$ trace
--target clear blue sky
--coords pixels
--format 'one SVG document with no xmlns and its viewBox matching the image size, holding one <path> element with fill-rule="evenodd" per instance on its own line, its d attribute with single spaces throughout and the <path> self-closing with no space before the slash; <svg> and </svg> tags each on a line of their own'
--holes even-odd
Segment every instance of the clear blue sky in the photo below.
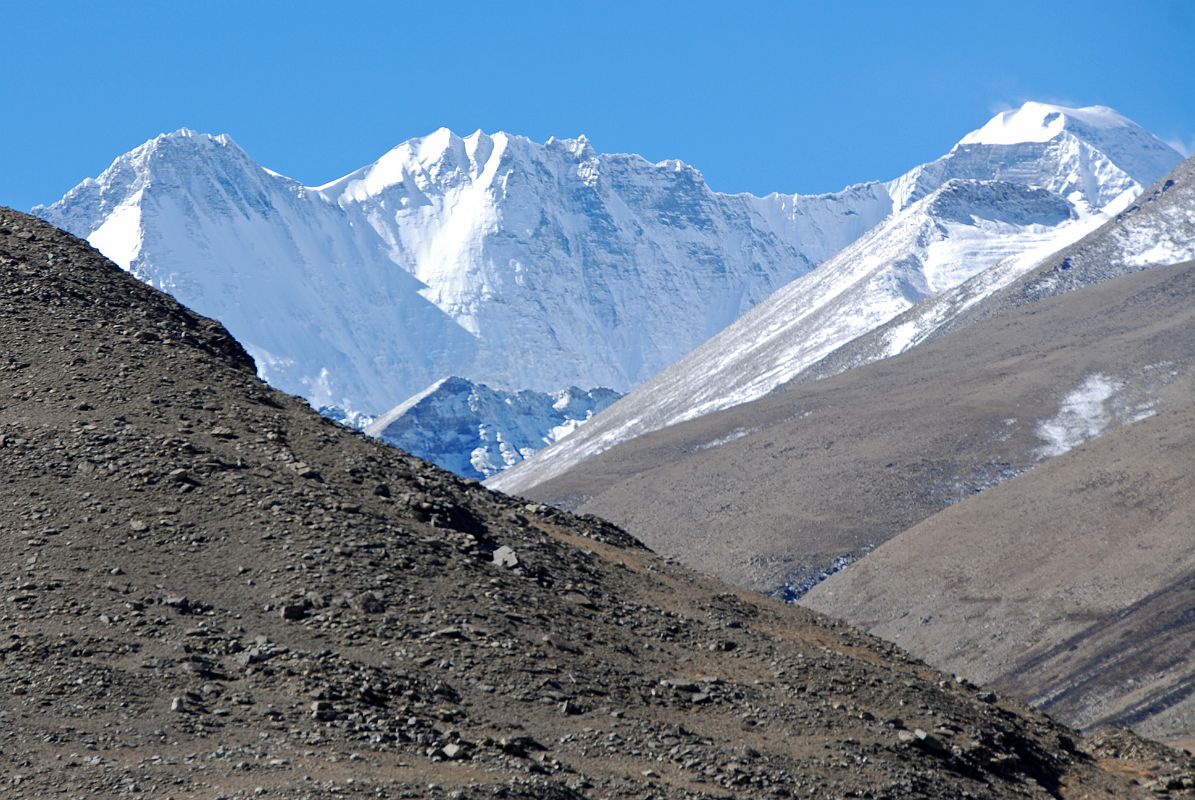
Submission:
<svg viewBox="0 0 1195 800">
<path fill-rule="evenodd" d="M 259 163 L 310 184 L 322 183 L 372 161 L 400 141 L 446 125 L 460 132 L 505 130 L 540 139 L 586 133 L 600 151 L 639 152 L 652 159 L 681 158 L 702 170 L 713 187 L 725 191 L 828 191 L 869 178 L 888 178 L 941 153 L 998 109 L 1029 99 L 1111 105 L 1166 139 L 1195 148 L 1195 3 L 1188 0 L 939 2 L 648 2 L 320 2 L 171 2 L 6 2 L 0 23 L 5 33 L 0 55 L 0 203 L 24 209 L 53 199 L 154 134 L 183 127 L 231 134 Z"/>
</svg>

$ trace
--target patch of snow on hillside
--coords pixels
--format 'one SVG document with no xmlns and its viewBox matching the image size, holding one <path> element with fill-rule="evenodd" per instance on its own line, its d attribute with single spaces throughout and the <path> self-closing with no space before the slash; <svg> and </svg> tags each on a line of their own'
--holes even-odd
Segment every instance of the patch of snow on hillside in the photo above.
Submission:
<svg viewBox="0 0 1195 800">
<path fill-rule="evenodd" d="M 739 428 L 724 436 L 716 438 L 710 441 L 696 446 L 695 450 L 703 450 L 712 449 L 745 437 L 757 432 L 759 428 Z"/>
<path fill-rule="evenodd" d="M 1086 378 L 1082 384 L 1064 397 L 1056 416 L 1039 424 L 1035 432 L 1046 444 L 1036 450 L 1039 458 L 1048 458 L 1064 454 L 1085 442 L 1102 434 L 1112 421 L 1112 415 L 1105 405 L 1125 386 L 1123 382 L 1095 372 Z"/>
</svg>

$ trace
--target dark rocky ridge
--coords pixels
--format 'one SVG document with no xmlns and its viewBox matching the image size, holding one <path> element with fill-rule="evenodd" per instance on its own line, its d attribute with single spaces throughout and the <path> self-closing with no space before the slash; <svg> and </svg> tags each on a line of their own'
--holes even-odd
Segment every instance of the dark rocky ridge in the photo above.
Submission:
<svg viewBox="0 0 1195 800">
<path fill-rule="evenodd" d="M 4 796 L 289 797 L 766 798 L 771 797 L 976 798 L 1149 796 L 1142 784 L 1159 778 L 1179 792 L 1193 765 L 1175 754 L 1131 739 L 1085 744 L 1045 717 L 916 663 L 891 646 L 812 613 L 740 592 L 662 560 L 611 525 L 495 494 L 321 419 L 298 399 L 272 391 L 255 378 L 251 362 L 223 330 L 121 272 L 84 243 L 17 212 L 0 210 L 0 584 L 0 759 Z"/>
</svg>

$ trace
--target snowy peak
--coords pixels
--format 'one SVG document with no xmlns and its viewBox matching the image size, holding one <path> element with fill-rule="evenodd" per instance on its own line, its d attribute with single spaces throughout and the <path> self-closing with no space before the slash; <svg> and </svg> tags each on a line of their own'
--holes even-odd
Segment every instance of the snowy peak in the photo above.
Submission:
<svg viewBox="0 0 1195 800">
<path fill-rule="evenodd" d="M 385 414 L 365 429 L 367 433 L 428 460 L 459 475 L 481 479 L 489 477 L 568 435 L 579 425 L 615 402 L 621 395 L 604 387 L 587 391 L 574 387 L 554 393 L 501 391 L 453 375 L 436 382 Z"/>
<path fill-rule="evenodd" d="M 307 187 L 258 165 L 227 136 L 209 136 L 184 129 L 149 141 L 38 214 L 90 242 L 138 277 L 224 323 L 257 360 L 262 377 L 318 406 L 337 406 L 351 416 L 372 416 L 449 374 L 498 390 L 530 389 L 542 394 L 570 386 L 606 386 L 624 392 L 643 384 L 821 263 L 820 275 L 800 286 L 827 294 L 795 298 L 775 312 L 784 325 L 758 336 L 798 336 L 793 309 L 808 311 L 805 329 L 824 321 L 805 354 L 811 357 L 992 262 L 1019 250 L 1022 232 L 1040 238 L 1072 216 L 1094 216 L 1152 179 L 1153 160 L 1177 161 L 1177 155 L 1131 124 L 1099 124 L 1102 113 L 1082 111 L 1055 118 L 1043 113 L 1038 127 L 1063 126 L 1052 139 L 1006 144 L 970 142 L 890 183 L 872 182 L 822 196 L 722 194 L 707 185 L 698 170 L 679 161 L 650 162 L 638 155 L 598 153 L 585 136 L 540 142 L 500 132 L 459 135 L 445 128 L 402 143 L 369 165 L 317 188 Z M 824 264 L 884 222 L 889 245 L 827 270 Z M 435 396 L 465 397 L 464 387 L 441 386 Z M 790 368 L 776 363 L 777 373 L 751 385 L 763 388 Z M 928 197 L 933 208 L 902 216 Z"/>
<path fill-rule="evenodd" d="M 114 178 L 132 173 L 142 180 L 156 180 L 183 175 L 235 174 L 241 172 L 270 174 L 258 165 L 226 134 L 211 135 L 183 128 L 171 133 L 161 134 L 115 160 L 110 168 L 100 176 L 97 182 L 115 184 Z"/>
<path fill-rule="evenodd" d="M 1051 191 L 1069 200 L 1082 212 L 1092 212 L 1107 208 L 1158 180 L 1181 161 L 1181 155 L 1138 125 L 1107 107 L 1095 106 L 1078 109 L 1031 102 L 1014 111 L 1002 112 L 978 130 L 967 135 L 944 157 L 915 168 L 889 184 L 896 208 L 903 208 L 931 192 L 949 179 L 1002 180 Z"/>
<path fill-rule="evenodd" d="M 179 184 L 182 174 L 219 174 L 226 175 L 248 169 L 259 169 L 229 136 L 201 134 L 187 128 L 182 128 L 173 133 L 161 134 L 115 159 L 111 165 L 96 178 L 87 178 L 51 207 L 38 206 L 32 211 L 69 230 L 87 229 L 89 233 L 99 228 L 120 208 L 153 183 Z M 54 209 L 70 209 L 72 216 L 71 225 L 67 225 L 55 215 Z M 108 256 L 127 270 L 130 258 L 116 258 L 105 250 Z M 242 184 L 244 180 L 238 180 L 233 185 Z"/>
<path fill-rule="evenodd" d="M 329 198 L 341 202 L 365 202 L 399 185 L 407 185 L 411 192 L 428 189 L 434 186 L 470 183 L 476 180 L 485 172 L 492 159 L 501 157 L 512 137 L 500 131 L 492 136 L 479 130 L 463 138 L 447 128 L 441 128 L 433 133 L 408 140 L 390 150 L 374 163 L 329 183 L 315 188 Z"/>
<path fill-rule="evenodd" d="M 39 215 L 89 241 L 133 274 L 224 323 L 257 359 L 263 378 L 314 403 L 369 417 L 449 373 L 502 389 L 556 391 L 565 386 L 606 386 L 625 391 L 670 364 L 792 279 L 844 246 L 887 214 L 891 204 L 881 186 L 811 199 L 720 194 L 709 188 L 698 171 L 679 162 L 651 163 L 637 155 L 598 154 L 584 136 L 541 143 L 504 133 L 459 135 L 445 128 L 396 146 L 372 164 L 315 189 L 258 166 L 229 138 L 184 130 L 158 137 L 119 158 L 99 178 L 88 180 Z"/>
<path fill-rule="evenodd" d="M 1022 145 L 1026 143 L 1055 142 L 1054 152 L 1066 154 L 1066 141 L 1079 142 L 1086 153 L 1091 171 L 1103 169 L 1106 174 L 1095 178 L 1108 182 L 1108 167 L 1099 164 L 1101 157 L 1133 179 L 1142 188 L 1159 180 L 1182 160 L 1182 154 L 1125 116 L 1105 105 L 1091 105 L 1076 109 L 1045 103 L 1028 102 L 1019 108 L 997 114 L 983 127 L 963 137 L 957 146 L 980 145 Z"/>
<path fill-rule="evenodd" d="M 579 160 L 594 158 L 597 154 L 586 135 L 582 134 L 574 139 L 551 137 L 545 142 L 545 148 L 557 148 L 563 150 Z"/>
<path fill-rule="evenodd" d="M 1132 121 L 1107 106 L 1092 106 L 1081 108 L 1070 108 L 1030 100 L 1017 109 L 1012 109 L 999 113 L 983 126 L 962 138 L 958 144 L 1012 145 L 1021 143 L 1049 141 L 1069 129 L 1081 138 L 1101 139 L 1119 135 L 1135 135 L 1136 131 L 1145 132 Z"/>
<path fill-rule="evenodd" d="M 1028 102 L 1019 108 L 998 114 L 984 126 L 961 140 L 959 145 L 976 144 L 996 145 L 1051 141 L 1061 138 L 1072 137 L 1098 152 L 1144 187 L 1156 182 L 1181 161 L 1181 154 L 1129 118 L 1106 106 L 1072 108 L 1037 102 Z"/>
</svg>

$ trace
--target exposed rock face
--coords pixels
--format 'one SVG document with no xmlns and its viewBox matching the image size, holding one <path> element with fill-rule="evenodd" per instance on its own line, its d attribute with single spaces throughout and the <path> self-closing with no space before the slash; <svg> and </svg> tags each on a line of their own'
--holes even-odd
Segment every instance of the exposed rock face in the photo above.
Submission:
<svg viewBox="0 0 1195 800">
<path fill-rule="evenodd" d="M 568 435 L 580 425 L 615 402 L 620 396 L 616 391 L 601 388 L 586 390 L 573 387 L 557 392 L 503 391 L 454 376 L 441 380 L 382 415 L 364 428 L 366 433 L 423 458 L 462 477 L 484 479 L 492 476 Z"/>
<path fill-rule="evenodd" d="M 93 796 L 642 798 L 763 797 L 1145 797 L 1122 773 L 1180 781 L 1190 765 L 1165 752 L 1095 761 L 1067 728 L 910 660 L 894 648 L 808 612 L 735 591 L 662 560 L 609 524 L 497 495 L 318 417 L 303 402 L 264 387 L 245 353 L 223 330 L 121 272 L 84 244 L 24 215 L 0 211 L 0 460 L 0 578 L 5 588 L 0 645 L 5 797 Z"/>
</svg>

